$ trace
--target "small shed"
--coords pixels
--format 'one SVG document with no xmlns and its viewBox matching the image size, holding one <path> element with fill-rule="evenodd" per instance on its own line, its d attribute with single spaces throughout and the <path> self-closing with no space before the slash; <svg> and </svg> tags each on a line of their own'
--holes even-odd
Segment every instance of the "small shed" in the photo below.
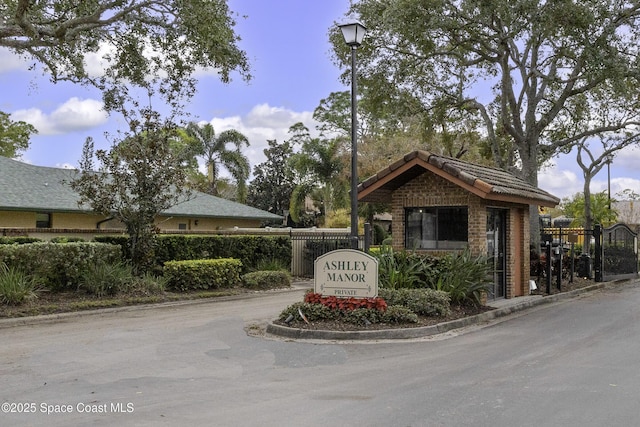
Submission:
<svg viewBox="0 0 640 427">
<path fill-rule="evenodd" d="M 475 255 L 486 255 L 493 266 L 494 286 L 490 290 L 489 299 L 508 298 L 529 294 L 530 264 L 530 205 L 553 207 L 561 201 L 556 197 L 518 178 L 509 172 L 419 150 L 408 154 L 360 184 L 358 188 L 358 199 L 364 202 L 385 203 L 391 205 L 392 223 L 392 247 L 397 250 L 428 251 L 436 255 L 468 248 Z"/>
</svg>

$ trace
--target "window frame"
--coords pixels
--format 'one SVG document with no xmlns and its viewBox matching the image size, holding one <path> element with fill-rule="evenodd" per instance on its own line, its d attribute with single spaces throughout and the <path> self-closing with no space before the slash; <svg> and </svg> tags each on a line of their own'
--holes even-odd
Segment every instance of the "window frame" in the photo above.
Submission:
<svg viewBox="0 0 640 427">
<path fill-rule="evenodd" d="M 35 228 L 52 228 L 52 213 L 50 212 L 37 212 L 35 213 L 36 219 L 35 224 Z M 46 221 L 38 218 L 44 216 L 46 215 L 47 219 Z"/>
<path fill-rule="evenodd" d="M 405 249 L 419 250 L 458 250 L 468 248 L 469 232 L 468 228 L 469 218 L 469 206 L 423 206 L 421 207 L 405 207 L 404 245 Z M 449 221 L 462 218 L 464 215 L 464 220 L 457 224 L 453 229 L 449 227 L 443 227 Z M 411 219 L 410 217 L 416 213 L 422 216 L 419 218 Z M 451 237 L 454 239 L 445 239 L 445 237 Z M 459 240 L 464 236 L 464 240 Z M 428 214 L 431 218 L 426 217 Z M 416 230 L 418 235 L 414 233 Z"/>
</svg>

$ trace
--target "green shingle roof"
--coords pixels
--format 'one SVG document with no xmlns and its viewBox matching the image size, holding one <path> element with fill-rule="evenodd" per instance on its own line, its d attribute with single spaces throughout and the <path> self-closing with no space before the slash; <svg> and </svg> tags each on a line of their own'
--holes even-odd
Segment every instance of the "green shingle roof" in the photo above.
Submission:
<svg viewBox="0 0 640 427">
<path fill-rule="evenodd" d="M 70 169 L 65 169 L 37 166 L 24 163 L 0 156 L 0 210 L 40 211 L 53 212 L 88 212 L 78 206 L 78 194 L 71 189 L 66 183 L 77 176 L 78 171 Z M 281 216 L 245 205 L 199 192 L 193 191 L 191 199 L 169 209 L 162 213 L 167 215 L 209 218 L 235 218 L 265 220 L 282 220 Z"/>
</svg>

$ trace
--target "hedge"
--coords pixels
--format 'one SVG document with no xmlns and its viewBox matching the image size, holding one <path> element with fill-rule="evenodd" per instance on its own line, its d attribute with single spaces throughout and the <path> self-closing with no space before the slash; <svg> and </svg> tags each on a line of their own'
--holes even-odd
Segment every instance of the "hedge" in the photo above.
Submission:
<svg viewBox="0 0 640 427">
<path fill-rule="evenodd" d="M 49 242 L 38 242 L 16 245 L 0 245 L 0 263 L 4 262 L 7 266 L 16 268 L 36 277 L 41 285 L 53 291 L 70 290 L 77 289 L 83 272 L 87 270 L 88 266 L 99 262 L 110 263 L 115 263 L 122 260 L 120 248 L 114 245 L 92 242 L 53 243 Z"/>
<path fill-rule="evenodd" d="M 220 259 L 209 259 L 174 261 L 169 261 L 164 264 L 164 276 L 168 282 L 168 288 L 182 291 L 202 289 L 212 289 L 229 287 L 233 287 L 241 283 L 240 274 L 242 268 L 242 264 L 239 260 L 230 258 L 222 258 Z"/>
<path fill-rule="evenodd" d="M 157 264 L 162 265 L 169 261 L 224 258 L 234 258 L 242 261 L 243 273 L 255 269 L 260 261 L 267 259 L 278 259 L 285 265 L 290 265 L 292 248 L 290 236 L 260 236 L 244 235 L 240 236 L 218 235 L 157 235 L 155 251 Z M 126 257 L 127 236 L 96 236 L 95 241 L 120 244 L 123 248 L 123 252 Z"/>
</svg>

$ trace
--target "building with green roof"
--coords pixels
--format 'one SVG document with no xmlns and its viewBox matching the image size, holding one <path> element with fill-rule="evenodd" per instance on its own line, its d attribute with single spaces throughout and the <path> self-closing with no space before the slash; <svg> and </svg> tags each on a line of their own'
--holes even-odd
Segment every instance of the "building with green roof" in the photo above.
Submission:
<svg viewBox="0 0 640 427">
<path fill-rule="evenodd" d="M 0 156 L 0 229 L 3 234 L 33 234 L 51 232 L 72 234 L 86 232 L 122 231 L 123 226 L 112 219 L 95 213 L 78 204 L 79 196 L 67 183 L 78 175 L 78 170 L 35 166 Z M 219 230 L 238 228 L 255 228 L 266 222 L 281 222 L 283 217 L 239 203 L 194 191 L 191 198 L 163 212 L 157 219 L 156 224 L 161 231 L 208 232 Z"/>
</svg>

